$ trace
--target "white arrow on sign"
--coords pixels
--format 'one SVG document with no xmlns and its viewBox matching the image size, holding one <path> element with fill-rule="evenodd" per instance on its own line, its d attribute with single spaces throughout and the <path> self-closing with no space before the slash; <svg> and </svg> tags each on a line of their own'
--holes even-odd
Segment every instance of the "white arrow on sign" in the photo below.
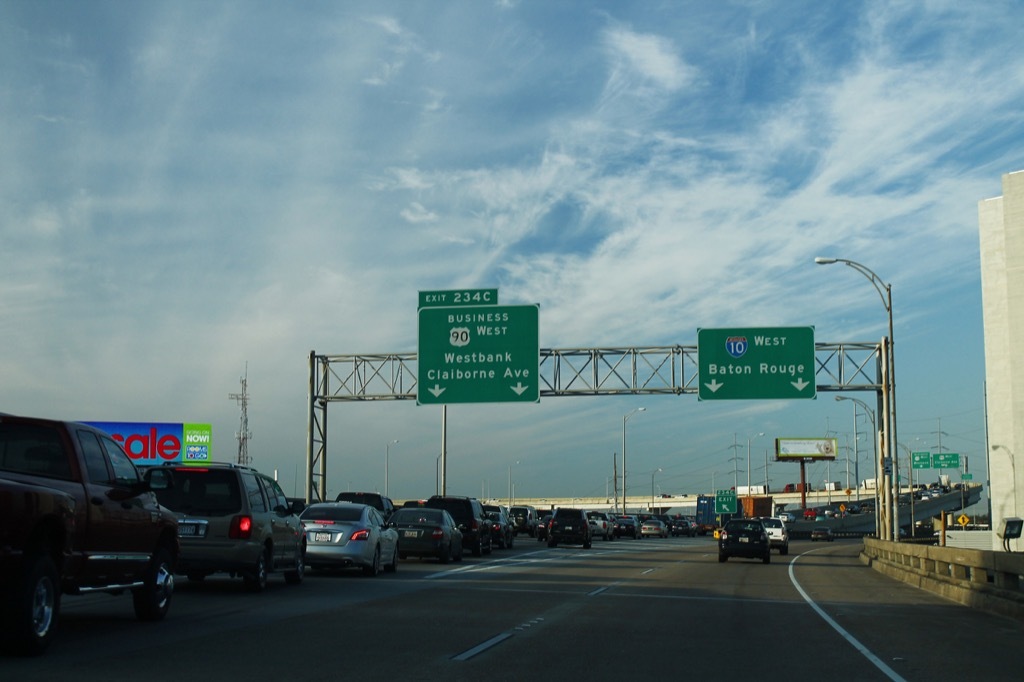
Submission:
<svg viewBox="0 0 1024 682">
<path fill-rule="evenodd" d="M 447 388 L 440 387 L 437 383 L 435 386 L 431 388 L 428 388 L 429 392 L 433 394 L 435 398 L 439 397 Z"/>
<path fill-rule="evenodd" d="M 713 393 L 715 392 L 725 384 L 723 383 L 719 383 L 716 379 L 709 383 L 704 385 L 709 388 Z"/>
<path fill-rule="evenodd" d="M 796 382 L 790 382 L 798 391 L 802 391 L 805 388 L 811 384 L 802 378 L 801 378 Z"/>
<path fill-rule="evenodd" d="M 510 387 L 516 394 L 521 396 L 530 386 L 523 386 L 520 380 L 515 386 Z"/>
</svg>

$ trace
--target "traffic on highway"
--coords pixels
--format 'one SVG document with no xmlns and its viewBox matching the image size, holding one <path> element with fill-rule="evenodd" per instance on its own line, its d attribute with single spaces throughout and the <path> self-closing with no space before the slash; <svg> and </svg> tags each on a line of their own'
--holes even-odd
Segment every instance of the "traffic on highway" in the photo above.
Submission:
<svg viewBox="0 0 1024 682">
<path fill-rule="evenodd" d="M 384 524 L 398 535 L 398 559 L 391 572 L 337 570 L 310 565 L 298 586 L 288 570 L 270 574 L 261 590 L 225 571 L 177 581 L 172 611 L 163 622 L 137 624 L 125 602 L 101 594 L 66 602 L 59 636 L 44 657 L 0 659 L 5 675 L 18 680 L 106 680 L 142 675 L 149 680 L 272 678 L 328 680 L 354 676 L 402 679 L 561 679 L 586 673 L 595 679 L 638 679 L 651 676 L 690 675 L 793 679 L 821 670 L 841 670 L 847 679 L 999 679 L 1017 668 L 1011 653 L 1024 633 L 1022 625 L 960 606 L 879 575 L 859 562 L 859 541 L 845 538 L 825 545 L 790 538 L 787 555 L 765 564 L 763 550 L 741 551 L 744 536 L 768 549 L 770 541 L 751 527 L 736 535 L 727 563 L 721 563 L 722 539 L 685 533 L 595 538 L 568 514 L 566 531 L 548 521 L 548 534 L 522 532 L 506 547 L 435 556 L 418 544 L 406 552 L 400 541 L 412 521 L 445 517 L 426 500 L 398 509 L 399 521 Z M 956 657 L 936 655 L 934 635 L 956 627 L 961 639 Z M 327 509 L 318 512 L 305 534 L 326 532 Z M 752 641 L 764 643 L 741 656 L 730 653 Z M 341 502 L 336 509 L 358 509 L 358 503 Z"/>
</svg>

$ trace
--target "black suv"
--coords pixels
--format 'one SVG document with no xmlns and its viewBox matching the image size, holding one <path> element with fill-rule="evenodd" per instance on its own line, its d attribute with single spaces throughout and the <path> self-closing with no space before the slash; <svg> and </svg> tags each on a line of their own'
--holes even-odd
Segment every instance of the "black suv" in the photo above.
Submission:
<svg viewBox="0 0 1024 682">
<path fill-rule="evenodd" d="M 771 557 L 769 536 L 760 518 L 729 520 L 719 534 L 719 562 L 725 562 L 731 557 L 758 558 L 765 564 L 770 563 Z"/>
<path fill-rule="evenodd" d="M 485 518 L 481 503 L 475 498 L 456 496 L 440 496 L 434 495 L 427 500 L 424 506 L 448 511 L 463 534 L 462 542 L 464 548 L 470 551 L 473 556 L 480 556 L 486 553 L 490 553 L 492 548 L 491 525 Z"/>
<path fill-rule="evenodd" d="M 556 508 L 550 522 L 548 536 L 548 547 L 556 547 L 559 543 L 580 544 L 586 549 L 591 548 L 592 540 L 590 523 L 584 510 L 572 508 Z"/>
<path fill-rule="evenodd" d="M 395 509 L 394 503 L 390 498 L 378 493 L 366 492 L 353 492 L 347 491 L 339 493 L 336 497 L 335 502 L 349 502 L 363 504 L 370 506 L 376 509 L 380 512 L 386 522 Z"/>
</svg>

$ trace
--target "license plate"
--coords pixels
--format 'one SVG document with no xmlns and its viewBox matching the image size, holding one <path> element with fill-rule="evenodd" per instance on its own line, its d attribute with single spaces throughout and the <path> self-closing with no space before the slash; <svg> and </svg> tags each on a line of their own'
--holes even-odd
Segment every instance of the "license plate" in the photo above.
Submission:
<svg viewBox="0 0 1024 682">
<path fill-rule="evenodd" d="M 317 532 L 313 534 L 313 542 L 331 542 L 332 538 L 332 534 L 328 532 Z"/>
<path fill-rule="evenodd" d="M 739 540 L 740 543 L 747 543 L 749 542 L 749 538 L 745 537 L 740 537 Z"/>
<path fill-rule="evenodd" d="M 198 526 L 189 524 L 185 525 L 179 524 L 178 531 L 178 535 L 181 537 L 194 537 L 200 535 L 200 531 Z"/>
<path fill-rule="evenodd" d="M 419 534 L 419 532 L 415 530 L 406 530 L 403 532 L 403 536 L 407 538 L 417 538 Z"/>
</svg>

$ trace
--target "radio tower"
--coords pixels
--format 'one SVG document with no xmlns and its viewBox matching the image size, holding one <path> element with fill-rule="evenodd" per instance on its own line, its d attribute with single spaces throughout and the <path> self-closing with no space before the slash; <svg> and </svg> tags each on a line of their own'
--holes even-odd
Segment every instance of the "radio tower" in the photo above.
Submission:
<svg viewBox="0 0 1024 682">
<path fill-rule="evenodd" d="M 247 406 L 249 399 L 247 389 L 247 362 L 245 376 L 239 380 L 242 388 L 241 393 L 233 393 L 229 394 L 229 398 L 235 400 L 241 406 L 240 429 L 236 436 L 238 443 L 238 447 L 237 464 L 247 466 L 251 463 L 248 453 L 248 441 L 252 435 L 248 428 Z"/>
</svg>

